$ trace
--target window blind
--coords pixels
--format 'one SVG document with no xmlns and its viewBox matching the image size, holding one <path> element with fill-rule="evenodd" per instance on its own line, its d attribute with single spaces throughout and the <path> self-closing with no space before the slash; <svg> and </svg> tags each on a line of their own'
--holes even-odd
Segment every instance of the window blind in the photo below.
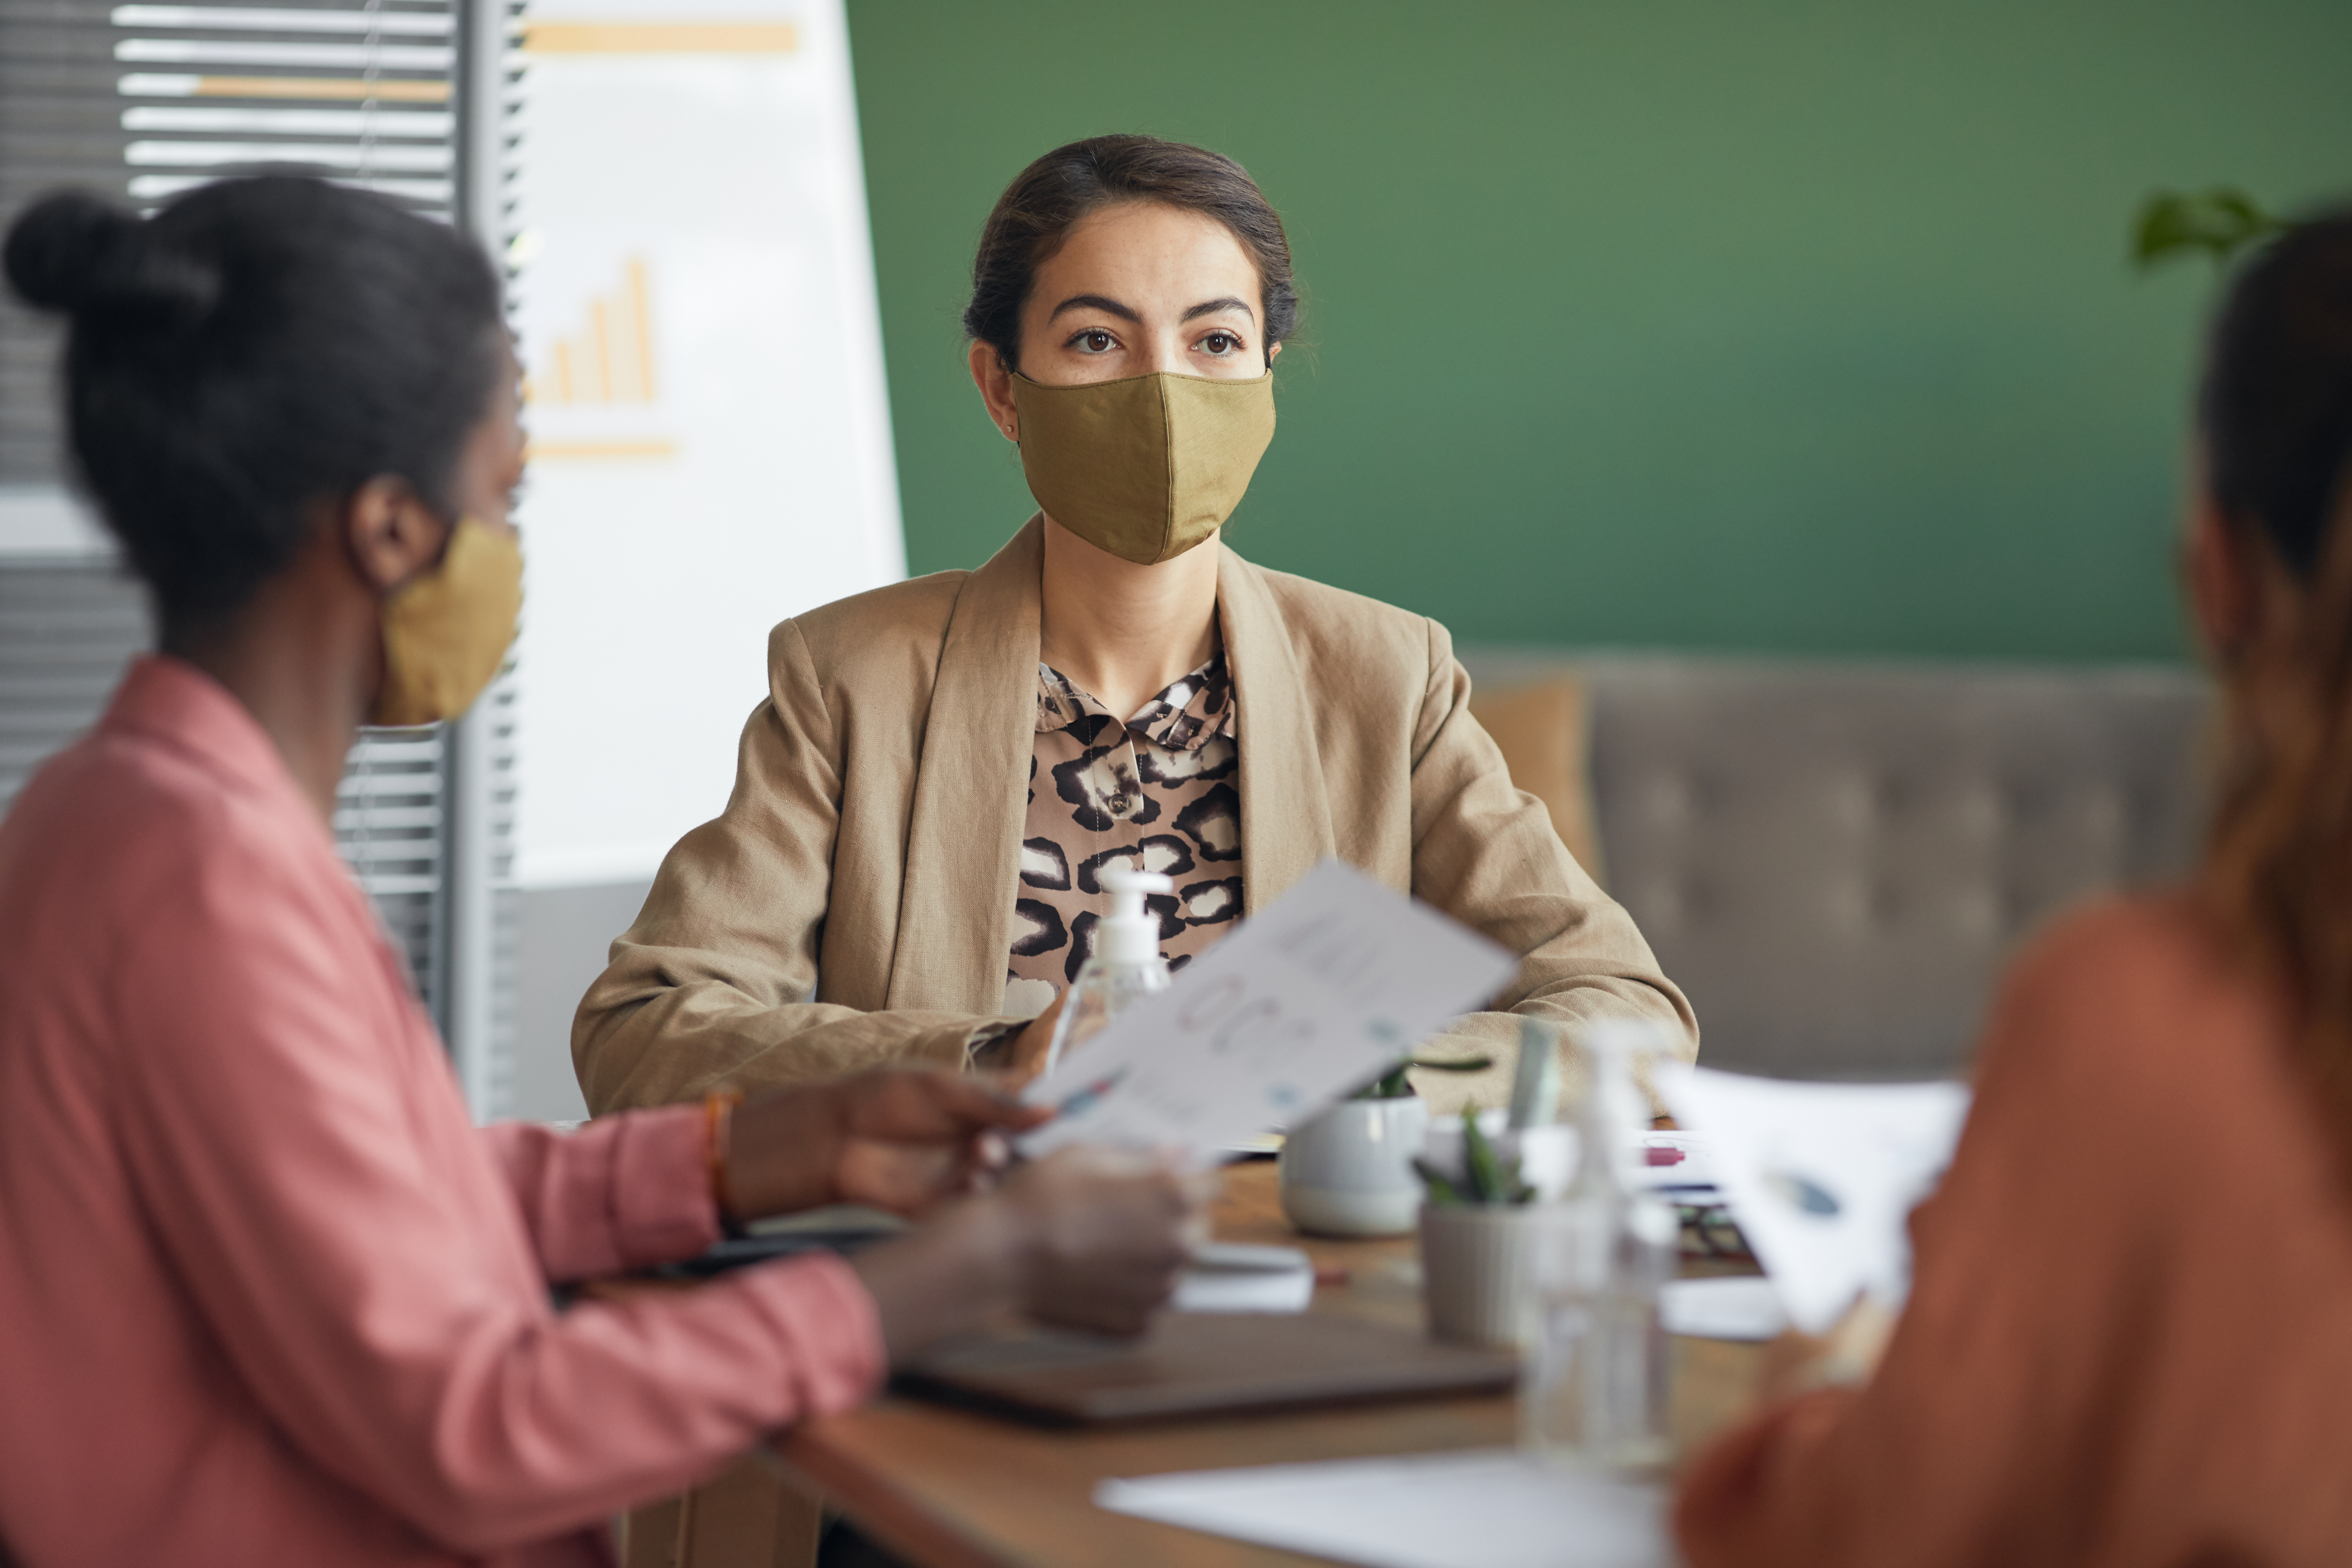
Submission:
<svg viewBox="0 0 2352 1568">
<path fill-rule="evenodd" d="M 466 30 L 481 14 L 451 0 L 362 0 L 273 5 L 109 5 L 89 0 L 0 0 L 0 228 L 42 191 L 74 184 L 149 205 L 214 179 L 266 170 L 299 171 L 378 191 L 442 222 L 458 219 L 469 195 L 461 170 L 468 79 L 495 81 L 501 100 L 513 74 L 503 59 L 470 72 Z M 509 1096 L 516 901 L 506 885 L 511 859 L 514 739 L 510 682 L 504 679 L 465 728 L 365 731 L 352 752 L 332 823 L 339 845 L 407 959 L 423 995 L 449 1035 L 454 974 L 473 964 L 473 1062 L 460 1062 L 477 1113 L 495 1114 Z M 0 538 L 0 811 L 40 762 L 92 721 L 131 657 L 153 640 L 143 596 L 112 562 L 11 560 Z M 55 331 L 9 302 L 0 305 L 0 487 L 54 492 L 65 479 L 54 397 Z M 454 871 L 489 880 L 467 952 L 453 946 Z M 499 185 L 471 206 L 498 213 L 510 145 L 500 139 L 473 165 Z M 516 6 L 494 0 L 498 12 L 487 32 L 502 54 Z M 452 866 L 463 813 L 473 814 L 465 867 Z M 463 804 L 452 795 L 460 771 L 469 784 Z"/>
<path fill-rule="evenodd" d="M 110 11 L 129 195 L 151 202 L 226 174 L 292 168 L 378 190 L 448 220 L 456 202 L 456 18 L 446 0 L 348 0 L 308 5 L 121 5 Z"/>
<path fill-rule="evenodd" d="M 37 194 L 60 185 L 76 185 L 121 197 L 127 195 L 126 141 L 115 89 L 114 32 L 107 6 L 86 0 L 0 0 L 0 225 L 5 225 Z M 58 339 L 55 327 L 20 308 L 0 287 L 0 487 L 54 486 L 61 479 L 52 376 Z"/>
<path fill-rule="evenodd" d="M 102 707 L 131 656 L 148 642 L 148 614 L 138 590 L 110 565 L 78 563 L 16 563 L 0 571 L 0 813 L 5 813 L 39 763 L 89 724 Z"/>
</svg>

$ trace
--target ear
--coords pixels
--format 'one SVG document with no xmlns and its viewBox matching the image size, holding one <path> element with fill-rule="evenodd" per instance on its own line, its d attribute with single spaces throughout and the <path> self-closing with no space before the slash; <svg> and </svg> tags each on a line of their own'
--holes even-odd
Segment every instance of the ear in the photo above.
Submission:
<svg viewBox="0 0 2352 1568">
<path fill-rule="evenodd" d="M 426 506 L 404 479 L 385 475 L 369 481 L 353 492 L 342 508 L 341 521 L 348 553 L 360 578 L 378 597 L 439 563 L 452 530 Z"/>
<path fill-rule="evenodd" d="M 2225 664 L 2252 635 L 2256 607 L 2254 562 L 2209 496 L 2201 496 L 2191 509 L 2184 547 L 2184 564 L 2190 606 L 2201 642 L 2211 656 Z"/>
<path fill-rule="evenodd" d="M 1284 345 L 1281 342 L 1276 342 L 1268 348 L 1266 354 L 1267 368 L 1271 368 L 1274 362 L 1283 351 Z"/>
<path fill-rule="evenodd" d="M 994 346 L 977 339 L 970 344 L 968 357 L 970 372 L 992 419 L 1002 436 L 1010 440 L 1018 441 L 1018 418 L 1013 393 L 1013 374 Z"/>
</svg>

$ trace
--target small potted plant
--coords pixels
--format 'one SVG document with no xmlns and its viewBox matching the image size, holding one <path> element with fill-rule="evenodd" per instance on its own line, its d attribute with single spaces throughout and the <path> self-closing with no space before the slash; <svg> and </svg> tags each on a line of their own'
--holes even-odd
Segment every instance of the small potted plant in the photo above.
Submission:
<svg viewBox="0 0 2352 1568">
<path fill-rule="evenodd" d="M 1288 1131 L 1279 1160 L 1279 1189 L 1285 1215 L 1298 1229 L 1312 1234 L 1350 1237 L 1403 1236 L 1412 1233 L 1423 1194 L 1412 1164 L 1422 1152 L 1428 1124 L 1427 1106 L 1414 1091 L 1408 1075 L 1413 1069 L 1469 1073 L 1486 1070 L 1494 1061 L 1484 1057 L 1452 1060 L 1409 1059 L 1382 1073 L 1350 1098 Z"/>
<path fill-rule="evenodd" d="M 1532 1339 L 1535 1276 L 1537 1188 L 1522 1178 L 1519 1157 L 1499 1153 L 1471 1110 L 1463 1115 L 1460 1170 L 1442 1170 L 1423 1158 L 1412 1163 L 1427 1192 L 1418 1217 L 1424 1299 L 1431 1331 L 1438 1339 L 1474 1344 L 1520 1347 Z"/>
</svg>

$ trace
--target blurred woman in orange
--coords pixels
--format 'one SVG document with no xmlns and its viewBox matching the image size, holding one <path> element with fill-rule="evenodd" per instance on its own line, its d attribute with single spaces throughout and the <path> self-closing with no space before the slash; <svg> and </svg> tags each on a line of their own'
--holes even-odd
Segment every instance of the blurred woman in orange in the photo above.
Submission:
<svg viewBox="0 0 2352 1568">
<path fill-rule="evenodd" d="M 2042 939 L 2013 970 L 1989 1026 L 1972 1115 L 1940 1192 L 1915 1215 L 1916 1286 L 1881 1362 L 1864 1387 L 1819 1388 L 1778 1405 L 1702 1455 L 1685 1476 L 1676 1528 L 1694 1568 L 2086 1564 L 2132 1568 L 2319 1565 L 2352 1558 L 2352 215 L 2296 228 L 2244 269 L 2219 319 L 2204 387 L 2187 560 L 2194 613 L 2223 685 L 2226 743 L 2217 810 L 2204 861 L 2188 888 L 2086 910 Z"/>
</svg>

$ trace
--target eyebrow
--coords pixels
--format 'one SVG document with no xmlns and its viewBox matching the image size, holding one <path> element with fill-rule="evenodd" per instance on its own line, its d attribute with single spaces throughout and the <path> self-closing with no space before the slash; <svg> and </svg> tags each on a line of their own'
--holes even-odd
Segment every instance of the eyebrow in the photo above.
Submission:
<svg viewBox="0 0 2352 1568">
<path fill-rule="evenodd" d="M 1072 310 L 1096 309 L 1139 324 L 1142 321 L 1139 313 L 1121 302 L 1105 296 L 1091 294 L 1081 294 L 1066 299 L 1057 305 L 1048 317 L 1049 321 Z M 1228 296 L 1197 304 L 1186 310 L 1179 321 L 1187 322 L 1204 316 L 1229 310 L 1237 310 L 1255 321 L 1255 314 L 1247 302 L 1236 297 Z"/>
<path fill-rule="evenodd" d="M 1133 309 L 1117 300 L 1100 295 L 1082 294 L 1068 298 L 1056 306 L 1049 317 L 1050 321 L 1069 310 L 1090 308 L 1102 310 L 1139 325 L 1142 318 Z"/>
</svg>

